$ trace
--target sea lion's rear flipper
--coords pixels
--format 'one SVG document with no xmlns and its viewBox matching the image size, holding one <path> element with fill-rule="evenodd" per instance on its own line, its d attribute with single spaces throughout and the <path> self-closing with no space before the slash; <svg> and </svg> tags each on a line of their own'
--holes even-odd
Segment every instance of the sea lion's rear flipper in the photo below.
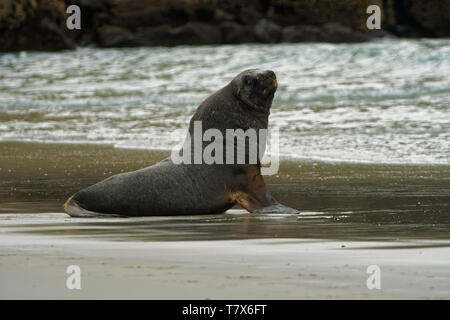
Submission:
<svg viewBox="0 0 450 320">
<path fill-rule="evenodd" d="M 87 210 L 82 207 L 79 202 L 72 198 L 75 196 L 71 196 L 66 202 L 64 205 L 64 211 L 72 217 L 89 218 L 94 218 L 99 217 L 104 218 L 108 217 L 109 218 L 126 218 L 126 216 L 119 215 L 115 214 L 108 214 L 95 212 Z"/>
</svg>

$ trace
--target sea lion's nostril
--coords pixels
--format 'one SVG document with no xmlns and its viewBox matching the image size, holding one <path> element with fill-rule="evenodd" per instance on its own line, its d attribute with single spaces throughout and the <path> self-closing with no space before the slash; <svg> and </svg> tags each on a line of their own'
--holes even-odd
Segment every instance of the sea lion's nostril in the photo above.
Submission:
<svg viewBox="0 0 450 320">
<path fill-rule="evenodd" d="M 274 79 L 276 79 L 276 76 L 274 72 L 270 70 L 267 70 L 265 73 L 267 77 Z"/>
<path fill-rule="evenodd" d="M 268 91 L 276 90 L 276 89 L 278 85 L 275 73 L 274 72 L 270 70 L 267 70 L 260 74 L 262 76 L 264 80 L 263 82 L 265 87 L 264 92 L 265 95 Z"/>
</svg>

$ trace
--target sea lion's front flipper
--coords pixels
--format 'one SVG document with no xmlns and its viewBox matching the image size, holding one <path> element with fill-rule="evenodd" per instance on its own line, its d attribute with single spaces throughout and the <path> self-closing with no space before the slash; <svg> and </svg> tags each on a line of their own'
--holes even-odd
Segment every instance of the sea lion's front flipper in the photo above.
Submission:
<svg viewBox="0 0 450 320">
<path fill-rule="evenodd" d="M 252 213 L 265 214 L 300 214 L 300 212 L 294 208 L 288 207 L 279 203 L 275 200 L 271 198 L 272 203 L 269 205 L 261 207 L 255 210 L 251 211 Z"/>
<path fill-rule="evenodd" d="M 244 187 L 239 191 L 233 193 L 232 196 L 234 202 L 240 205 L 248 211 L 252 213 L 265 213 L 288 214 L 300 214 L 298 210 L 285 206 L 277 202 L 271 195 L 270 191 L 267 190 L 264 180 L 260 172 L 260 168 L 254 167 L 247 171 L 247 176 Z"/>
<path fill-rule="evenodd" d="M 264 194 L 264 200 L 259 207 L 254 210 L 250 211 L 252 213 L 284 214 L 299 214 L 300 212 L 294 208 L 288 207 L 279 203 L 273 198 L 268 190 L 266 190 Z"/>
<path fill-rule="evenodd" d="M 301 213 L 298 210 L 282 205 L 272 198 L 269 191 L 266 191 L 262 197 L 255 197 L 255 195 L 247 194 L 237 194 L 237 198 L 235 200 L 236 203 L 240 205 L 248 211 L 252 213 L 265 214 L 297 214 Z"/>
</svg>

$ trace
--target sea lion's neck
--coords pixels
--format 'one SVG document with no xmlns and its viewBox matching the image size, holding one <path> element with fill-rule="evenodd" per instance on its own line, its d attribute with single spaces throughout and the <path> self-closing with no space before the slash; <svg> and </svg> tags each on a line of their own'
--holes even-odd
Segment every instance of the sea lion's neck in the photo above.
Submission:
<svg viewBox="0 0 450 320">
<path fill-rule="evenodd" d="M 193 133 L 193 125 L 194 121 L 201 121 L 203 130 L 210 129 L 217 129 L 224 133 L 226 129 L 253 129 L 257 130 L 262 129 L 267 129 L 270 108 L 261 108 L 255 109 L 234 95 L 234 88 L 229 84 L 206 99 L 198 108 L 191 119 L 189 128 L 189 132 Z"/>
<path fill-rule="evenodd" d="M 228 101 L 234 101 L 235 103 L 231 104 L 229 109 L 224 111 L 229 113 L 232 118 L 236 120 L 237 128 L 267 129 L 268 125 L 268 120 L 270 112 L 271 101 L 267 101 L 267 105 L 257 105 L 247 99 L 243 99 L 238 93 L 239 91 L 235 84 L 232 82 L 220 91 L 226 96 Z"/>
<path fill-rule="evenodd" d="M 227 154 L 230 142 L 236 156 L 238 147 L 237 142 L 233 136 L 238 135 L 248 135 L 255 138 L 244 144 L 245 159 L 249 159 L 250 150 L 254 153 L 256 149 L 255 161 L 244 161 L 248 164 L 251 163 L 257 165 L 264 152 L 259 147 L 261 135 L 267 134 L 262 129 L 268 129 L 268 122 L 269 112 L 258 112 L 236 97 L 229 85 L 209 97 L 200 105 L 190 120 L 189 131 L 188 136 L 184 143 L 184 148 L 190 149 L 190 160 L 195 163 L 195 153 L 196 147 L 200 146 L 201 155 L 206 148 L 210 148 L 211 142 L 218 143 L 219 141 L 216 137 L 217 133 L 221 135 L 221 140 L 225 149 L 223 153 L 223 163 L 228 163 Z M 210 135 L 215 136 L 212 139 Z M 237 160 L 233 162 L 237 164 Z"/>
</svg>

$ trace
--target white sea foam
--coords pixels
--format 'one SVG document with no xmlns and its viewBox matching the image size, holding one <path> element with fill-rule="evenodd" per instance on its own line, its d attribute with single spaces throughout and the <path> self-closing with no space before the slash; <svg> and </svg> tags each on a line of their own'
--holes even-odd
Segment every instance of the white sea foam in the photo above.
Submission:
<svg viewBox="0 0 450 320">
<path fill-rule="evenodd" d="M 403 163 L 450 164 L 450 40 L 392 40 L 362 44 L 298 44 L 183 47 L 169 48 L 103 49 L 83 48 L 71 52 L 51 53 L 0 54 L 0 140 L 29 141 L 59 143 L 90 143 L 109 144 L 117 147 L 159 150 L 170 150 L 184 139 L 190 117 L 200 102 L 210 94 L 222 87 L 243 69 L 256 67 L 275 70 L 279 81 L 279 88 L 274 101 L 270 124 L 280 129 L 280 151 L 282 155 L 293 158 L 374 163 Z"/>
</svg>

